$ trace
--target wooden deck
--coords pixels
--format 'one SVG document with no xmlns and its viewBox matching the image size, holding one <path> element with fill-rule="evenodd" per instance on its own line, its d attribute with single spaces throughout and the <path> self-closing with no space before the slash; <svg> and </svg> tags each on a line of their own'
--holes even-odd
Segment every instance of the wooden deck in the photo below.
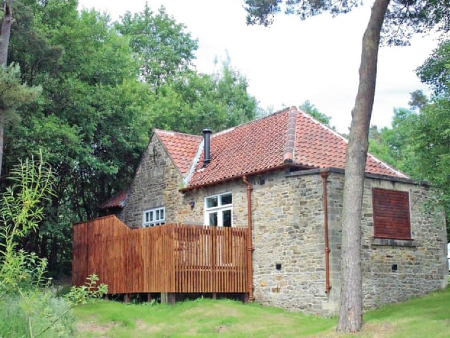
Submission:
<svg viewBox="0 0 450 338">
<path fill-rule="evenodd" d="M 108 284 L 108 294 L 153 293 L 248 293 L 246 246 L 247 228 L 228 228 L 171 224 L 147 228 L 131 229 L 114 216 L 107 216 L 84 223 L 74 225 L 73 234 L 72 284 L 79 286 L 85 283 L 86 277 L 94 273 L 98 275 L 101 283 Z"/>
</svg>

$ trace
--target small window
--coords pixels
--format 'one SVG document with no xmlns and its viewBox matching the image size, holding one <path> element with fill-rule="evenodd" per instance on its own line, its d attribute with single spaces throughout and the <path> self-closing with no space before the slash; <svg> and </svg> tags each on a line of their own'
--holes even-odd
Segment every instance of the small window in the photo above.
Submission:
<svg viewBox="0 0 450 338">
<path fill-rule="evenodd" d="M 232 227 L 232 193 L 225 193 L 219 195 L 209 196 L 205 198 L 205 225 L 216 226 Z"/>
<path fill-rule="evenodd" d="M 143 227 L 150 227 L 152 226 L 165 224 L 165 208 L 163 207 L 159 207 L 161 208 L 156 208 L 144 211 L 143 216 Z"/>
<path fill-rule="evenodd" d="M 409 196 L 408 192 L 374 188 L 372 193 L 373 205 L 374 233 L 374 237 L 379 238 L 400 239 L 411 240 L 410 217 Z"/>
</svg>

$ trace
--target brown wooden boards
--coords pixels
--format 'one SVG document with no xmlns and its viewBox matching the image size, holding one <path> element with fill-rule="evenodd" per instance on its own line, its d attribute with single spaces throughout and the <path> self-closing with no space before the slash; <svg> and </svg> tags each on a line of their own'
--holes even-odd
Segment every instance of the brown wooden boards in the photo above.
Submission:
<svg viewBox="0 0 450 338">
<path fill-rule="evenodd" d="M 230 228 L 169 224 L 147 228 L 131 229 L 112 215 L 74 225 L 73 232 L 72 284 L 79 286 L 85 283 L 86 277 L 94 273 L 99 276 L 100 283 L 108 284 L 108 294 L 131 293 L 245 293 L 247 284 L 246 236 L 248 231 L 244 228 Z"/>
</svg>

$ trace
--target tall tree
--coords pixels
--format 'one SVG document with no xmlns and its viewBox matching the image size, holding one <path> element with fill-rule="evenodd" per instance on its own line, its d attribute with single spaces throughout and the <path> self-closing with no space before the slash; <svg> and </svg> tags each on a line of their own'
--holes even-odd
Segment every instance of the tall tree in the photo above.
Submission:
<svg viewBox="0 0 450 338">
<path fill-rule="evenodd" d="M 122 34 L 126 36 L 130 39 L 130 44 L 140 64 L 140 76 L 148 83 L 157 88 L 169 80 L 186 71 L 192 65 L 192 61 L 195 57 L 194 52 L 198 47 L 197 40 L 192 39 L 190 33 L 186 32 L 186 25 L 175 22 L 175 19 L 167 14 L 164 7 L 161 7 L 156 14 L 152 12 L 147 3 L 146 4 L 144 10 L 138 13 L 132 14 L 128 12 L 123 15 L 120 22 L 116 23 L 116 29 Z"/>
<path fill-rule="evenodd" d="M 445 209 L 447 224 L 447 237 L 450 241 L 450 154 L 449 150 L 450 146 L 450 46 L 450 39 L 442 42 L 433 52 L 429 58 L 417 69 L 417 73 L 421 80 L 431 86 L 434 91 L 432 98 L 421 110 L 413 130 L 411 130 L 411 146 L 415 153 L 418 165 L 416 165 L 414 174 L 417 178 L 427 180 L 432 183 L 435 188 L 441 192 L 439 199 Z"/>
<path fill-rule="evenodd" d="M 426 60 L 424 64 L 417 69 L 417 75 L 420 77 L 421 81 L 426 83 L 431 86 L 436 96 L 446 96 L 450 95 L 450 40 L 440 42 L 440 45 L 435 49 L 430 57 Z"/>
<path fill-rule="evenodd" d="M 324 124 L 334 129 L 335 128 L 330 126 L 331 117 L 325 114 L 320 112 L 308 99 L 304 103 L 299 106 L 300 108 L 313 117 Z"/>
<path fill-rule="evenodd" d="M 7 61 L 9 44 L 11 32 L 11 28 L 13 21 L 13 4 L 14 0 L 3 0 L 3 15 L 0 34 L 0 67 L 7 67 Z M 1 177 L 3 158 L 4 136 L 4 126 L 6 118 L 6 108 L 0 108 L 0 177 Z"/>
<path fill-rule="evenodd" d="M 6 66 L 7 62 L 9 44 L 11 32 L 11 28 L 13 21 L 13 4 L 14 0 L 3 0 L 3 15 L 1 27 L 0 38 L 0 66 Z"/>
<path fill-rule="evenodd" d="M 444 31 L 450 30 L 450 4 L 448 0 L 415 0 L 409 1 L 397 0 L 374 0 L 368 24 L 363 36 L 360 68 L 359 73 L 360 79 L 354 107 L 352 111 L 352 120 L 346 158 L 342 226 L 341 285 L 339 319 L 337 330 L 344 332 L 354 332 L 359 331 L 362 325 L 362 284 L 361 261 L 361 215 L 365 166 L 367 156 L 369 128 L 374 99 L 377 69 L 377 61 L 382 29 L 384 34 L 384 41 L 389 44 L 403 45 L 408 43 L 409 38 L 413 32 L 423 32 L 435 27 Z M 250 24 L 260 24 L 267 25 L 273 22 L 273 15 L 281 10 L 280 4 L 284 2 L 287 14 L 297 14 L 302 19 L 328 11 L 334 15 L 341 13 L 347 13 L 360 4 L 358 0 L 344 1 L 323 0 L 319 1 L 295 0 L 246 0 L 246 9 L 249 14 L 246 21 Z"/>
<path fill-rule="evenodd" d="M 247 79 L 231 66 L 229 60 L 222 62 L 222 68 L 213 74 L 199 74 L 195 72 L 186 72 L 182 78 L 161 86 L 151 105 L 153 125 L 158 128 L 174 130 L 187 133 L 200 134 L 203 128 L 208 127 L 217 131 L 241 124 L 254 119 L 257 112 L 257 100 L 247 92 Z"/>
<path fill-rule="evenodd" d="M 200 134 L 202 126 L 210 126 L 218 130 L 254 119 L 257 101 L 247 92 L 247 79 L 229 65 L 212 74 L 200 74 L 188 68 L 193 56 L 180 56 L 180 63 L 164 71 L 160 82 L 150 83 L 142 75 L 142 56 L 131 45 L 134 35 L 121 34 L 107 17 L 95 11 L 77 11 L 77 0 L 17 0 L 14 5 L 17 22 L 13 25 L 9 53 L 10 60 L 21 66 L 21 81 L 42 87 L 42 94 L 36 102 L 18 109 L 23 121 L 5 129 L 6 142 L 5 153 L 5 173 L 21 159 L 34 154 L 41 148 L 46 162 L 50 164 L 55 175 L 54 195 L 46 206 L 48 217 L 42 221 L 37 232 L 23 239 L 22 247 L 32 250 L 49 260 L 49 269 L 55 274 L 70 268 L 71 224 L 98 216 L 98 205 L 129 184 L 152 128 L 157 127 Z M 150 56 L 156 71 L 161 71 L 160 67 L 170 55 L 166 48 L 173 47 L 170 41 L 181 41 L 192 54 L 197 43 L 181 30 L 164 30 L 166 42 L 159 47 L 165 51 Z M 160 20 L 180 28 L 172 18 L 162 15 Z M 158 45 L 156 36 L 146 37 L 150 46 Z M 148 32 L 161 28 L 150 26 Z"/>
<path fill-rule="evenodd" d="M 40 147 L 47 162 L 51 165 L 56 177 L 55 194 L 47 206 L 49 216 L 41 223 L 37 232 L 24 239 L 23 247 L 32 249 L 49 260 L 49 268 L 54 271 L 62 269 L 61 259 L 70 263 L 70 225 L 83 219 L 96 217 L 97 207 L 106 197 L 128 184 L 142 150 L 145 146 L 151 126 L 149 105 L 151 93 L 148 85 L 138 81 L 138 68 L 127 39 L 116 32 L 106 16 L 94 11 L 77 12 L 77 0 L 60 1 L 17 0 L 15 10 L 18 21 L 13 27 L 9 58 L 22 66 L 22 80 L 42 86 L 42 95 L 38 101 L 21 109 L 22 122 L 6 129 L 7 140 L 12 140 L 5 149 L 5 171 L 21 159 L 35 153 Z"/>
<path fill-rule="evenodd" d="M 449 151 L 450 143 L 449 131 L 450 127 L 450 102 L 449 98 L 435 97 L 417 112 L 403 108 L 395 109 L 391 127 L 386 127 L 380 130 L 375 127 L 371 127 L 370 134 L 370 152 L 379 158 L 401 170 L 416 180 L 429 182 L 435 191 L 434 197 L 444 209 L 447 221 L 447 238 L 450 239 L 450 225 L 448 221 L 450 213 L 450 155 Z M 414 94 L 411 103 L 416 103 Z M 437 206 L 429 204 L 428 208 Z M 423 101 L 423 97 L 419 102 Z"/>
<path fill-rule="evenodd" d="M 410 106 L 412 110 L 416 110 L 420 111 L 428 102 L 428 98 L 427 97 L 423 92 L 422 90 L 414 90 L 416 91 L 410 93 L 411 97 L 410 101 L 408 103 Z"/>
<path fill-rule="evenodd" d="M 369 149 L 371 153 L 389 164 L 415 178 L 415 170 L 418 166 L 417 161 L 413 147 L 412 135 L 416 127 L 419 115 L 412 110 L 404 108 L 395 108 L 390 128 L 385 127 L 380 130 L 375 126 L 370 128 L 369 140 L 370 144 Z"/>
</svg>

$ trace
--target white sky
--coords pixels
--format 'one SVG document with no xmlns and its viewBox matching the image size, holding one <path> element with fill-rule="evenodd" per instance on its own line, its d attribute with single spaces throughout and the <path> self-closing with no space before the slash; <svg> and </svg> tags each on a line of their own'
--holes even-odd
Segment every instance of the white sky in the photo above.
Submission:
<svg viewBox="0 0 450 338">
<path fill-rule="evenodd" d="M 246 13 L 243 7 L 244 0 L 147 0 L 150 7 L 155 13 L 162 4 L 177 21 L 186 25 L 193 38 L 197 38 L 199 42 L 195 63 L 199 72 L 210 73 L 214 70 L 214 57 L 225 58 L 227 50 L 231 60 L 231 65 L 247 77 L 249 84 L 249 92 L 255 96 L 262 108 L 273 107 L 275 111 L 285 106 L 299 105 L 309 99 L 321 112 L 332 117 L 331 123 L 341 132 L 347 132 L 351 121 L 351 112 L 356 94 L 361 51 L 361 41 L 370 13 L 370 3 L 349 13 L 333 18 L 326 14 L 302 21 L 296 16 L 278 15 L 273 25 L 268 28 L 257 26 L 247 26 L 245 22 Z M 394 107 L 408 107 L 409 93 L 417 89 L 426 89 L 415 75 L 415 69 L 423 63 L 437 45 L 437 41 L 427 37 L 416 36 L 412 39 L 410 47 L 385 47 L 380 49 L 376 95 L 371 124 L 389 127 Z M 143 11 L 145 0 L 116 1 L 112 0 L 79 0 L 80 8 L 93 8 L 110 13 L 112 19 L 116 20 L 127 11 L 134 12 Z"/>
</svg>

